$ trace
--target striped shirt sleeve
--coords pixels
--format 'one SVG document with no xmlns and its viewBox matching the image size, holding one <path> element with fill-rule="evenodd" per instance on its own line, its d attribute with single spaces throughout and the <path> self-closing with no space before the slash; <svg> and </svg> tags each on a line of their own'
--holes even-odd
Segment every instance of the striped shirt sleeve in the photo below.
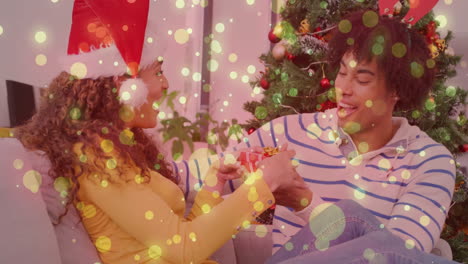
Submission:
<svg viewBox="0 0 468 264">
<path fill-rule="evenodd" d="M 403 239 L 407 248 L 411 248 L 416 247 L 421 250 L 426 252 L 430 252 L 439 239 L 450 204 L 452 199 L 455 181 L 455 169 L 453 157 L 446 148 L 441 145 L 430 152 L 414 156 L 414 162 L 410 165 L 405 165 L 395 169 L 395 173 L 401 173 L 406 178 L 413 179 L 403 191 L 394 206 L 387 227 L 392 232 Z"/>
</svg>

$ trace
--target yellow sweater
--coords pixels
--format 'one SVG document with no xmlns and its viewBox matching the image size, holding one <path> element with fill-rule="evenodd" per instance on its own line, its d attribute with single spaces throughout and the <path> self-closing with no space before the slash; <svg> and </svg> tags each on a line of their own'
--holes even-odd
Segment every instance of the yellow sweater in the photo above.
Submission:
<svg viewBox="0 0 468 264">
<path fill-rule="evenodd" d="M 123 173 L 127 181 L 123 181 L 119 171 L 106 161 L 102 165 L 109 165 L 104 173 L 83 175 L 79 177 L 80 189 L 78 195 L 80 202 L 76 205 L 81 213 L 84 225 L 97 249 L 104 264 L 155 263 L 216 263 L 206 259 L 232 237 L 243 225 L 247 225 L 274 202 L 274 198 L 264 180 L 254 175 L 225 200 L 203 189 L 198 193 L 189 216 L 184 219 L 185 203 L 183 193 L 177 185 L 156 172 L 151 172 L 149 183 L 141 183 L 139 179 L 140 169 L 122 164 L 119 168 L 125 167 Z M 87 158 L 83 158 L 82 153 L 75 147 L 75 152 L 92 168 L 97 162 L 87 153 Z M 110 162 L 118 165 L 118 158 Z M 217 173 L 212 169 L 207 173 Z"/>
</svg>

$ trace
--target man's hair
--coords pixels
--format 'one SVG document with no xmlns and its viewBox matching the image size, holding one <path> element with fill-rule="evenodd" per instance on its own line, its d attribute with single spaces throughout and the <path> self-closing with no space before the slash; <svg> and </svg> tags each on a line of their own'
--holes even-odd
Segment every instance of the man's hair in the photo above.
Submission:
<svg viewBox="0 0 468 264">
<path fill-rule="evenodd" d="M 433 86 L 435 74 L 435 62 L 431 57 L 428 45 L 421 34 L 414 29 L 410 29 L 397 18 L 381 17 L 369 10 L 352 13 L 344 18 L 333 32 L 333 36 L 329 43 L 328 61 L 333 69 L 338 69 L 343 56 L 349 52 L 353 53 L 358 62 L 369 62 L 376 58 L 378 70 L 384 74 L 387 87 L 390 91 L 395 91 L 400 99 L 395 106 L 396 110 L 409 110 L 420 107 Z"/>
</svg>

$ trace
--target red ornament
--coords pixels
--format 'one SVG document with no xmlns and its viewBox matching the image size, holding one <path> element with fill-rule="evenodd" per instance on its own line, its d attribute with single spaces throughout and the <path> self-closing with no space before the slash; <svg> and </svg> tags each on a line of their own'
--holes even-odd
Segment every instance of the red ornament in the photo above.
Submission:
<svg viewBox="0 0 468 264">
<path fill-rule="evenodd" d="M 313 36 L 318 39 L 321 40 L 323 39 L 323 36 L 320 34 L 314 34 Z M 314 33 L 322 31 L 322 28 L 320 27 L 318 27 L 314 29 Z"/>
<path fill-rule="evenodd" d="M 292 61 L 293 60 L 297 57 L 296 56 L 288 52 L 287 51 L 287 56 L 286 56 L 288 60 Z"/>
<path fill-rule="evenodd" d="M 325 90 L 327 90 L 331 87 L 330 80 L 326 78 L 323 78 L 320 82 L 320 86 Z"/>
<path fill-rule="evenodd" d="M 260 81 L 260 86 L 264 89 L 266 90 L 269 89 L 269 83 L 266 78 L 262 78 Z"/>
<path fill-rule="evenodd" d="M 269 38 L 270 42 L 274 43 L 278 43 L 281 39 L 276 36 L 273 32 L 273 29 L 271 29 L 268 35 L 268 40 Z"/>
<path fill-rule="evenodd" d="M 321 108 L 320 111 L 324 111 L 330 109 L 336 108 L 337 107 L 336 103 L 330 102 L 332 101 L 327 100 L 327 101 L 321 104 Z"/>
<path fill-rule="evenodd" d="M 465 145 L 460 145 L 460 151 L 463 152 L 468 152 L 468 144 L 463 144 Z"/>
<path fill-rule="evenodd" d="M 252 134 L 255 130 L 256 129 L 252 127 L 248 129 L 248 135 Z"/>
</svg>

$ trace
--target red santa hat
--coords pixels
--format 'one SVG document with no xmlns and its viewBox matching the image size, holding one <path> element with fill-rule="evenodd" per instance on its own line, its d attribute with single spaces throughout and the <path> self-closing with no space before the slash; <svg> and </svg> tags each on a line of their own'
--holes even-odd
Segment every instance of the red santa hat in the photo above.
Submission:
<svg viewBox="0 0 468 264">
<path fill-rule="evenodd" d="M 133 76 L 122 83 L 119 90 L 120 100 L 124 103 L 138 108 L 146 101 L 147 93 L 147 88 L 144 82 L 137 77 L 139 69 L 151 64 L 157 57 L 156 52 L 161 50 L 153 40 L 155 31 L 154 24 L 148 23 L 149 0 L 75 0 L 73 9 L 72 22 L 68 46 L 68 56 L 62 60 L 63 68 L 78 78 L 96 78 L 102 76 L 118 76 L 126 73 Z M 162 56 L 157 59 L 162 60 Z"/>
</svg>

